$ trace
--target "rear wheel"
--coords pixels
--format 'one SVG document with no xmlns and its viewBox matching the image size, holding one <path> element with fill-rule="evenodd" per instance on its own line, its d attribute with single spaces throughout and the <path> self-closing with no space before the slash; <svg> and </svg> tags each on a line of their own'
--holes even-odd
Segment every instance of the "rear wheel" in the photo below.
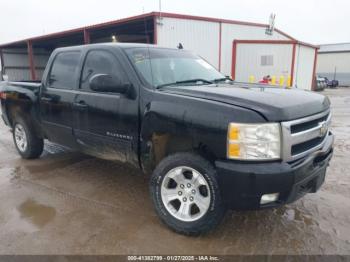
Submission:
<svg viewBox="0 0 350 262">
<path fill-rule="evenodd" d="M 177 153 L 162 160 L 153 173 L 150 185 L 151 193 L 156 210 L 158 214 L 164 223 L 177 232 L 188 235 L 196 235 L 207 232 L 219 224 L 225 212 L 225 208 L 222 201 L 215 168 L 205 159 L 195 154 L 189 153 Z"/>
<path fill-rule="evenodd" d="M 18 152 L 22 158 L 27 159 L 32 159 L 40 157 L 43 151 L 44 144 L 43 139 L 37 137 L 33 127 L 22 119 L 19 118 L 15 120 L 13 127 L 13 139 L 16 146 Z"/>
</svg>

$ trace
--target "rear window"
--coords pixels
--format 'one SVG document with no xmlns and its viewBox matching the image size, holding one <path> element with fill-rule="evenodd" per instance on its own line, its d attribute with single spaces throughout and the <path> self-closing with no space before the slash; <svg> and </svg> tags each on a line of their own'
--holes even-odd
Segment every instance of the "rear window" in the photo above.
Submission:
<svg viewBox="0 0 350 262">
<path fill-rule="evenodd" d="M 49 76 L 48 83 L 49 87 L 63 89 L 73 89 L 77 82 L 78 68 L 80 56 L 80 52 L 76 51 L 69 52 L 64 52 L 57 54 L 54 60 Z"/>
</svg>

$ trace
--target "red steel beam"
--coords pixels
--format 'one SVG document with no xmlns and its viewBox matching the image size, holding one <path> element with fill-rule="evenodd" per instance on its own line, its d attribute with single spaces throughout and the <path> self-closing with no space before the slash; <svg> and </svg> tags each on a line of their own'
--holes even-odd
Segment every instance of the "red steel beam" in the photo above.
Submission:
<svg viewBox="0 0 350 262">
<path fill-rule="evenodd" d="M 291 40 L 233 40 L 238 44 L 292 44 L 297 43 L 297 41 Z"/>
<path fill-rule="evenodd" d="M 219 22 L 219 64 L 218 69 L 220 72 L 221 68 L 221 53 L 222 37 L 222 24 L 223 23 Z"/>
<path fill-rule="evenodd" d="M 232 60 L 231 64 L 232 62 L 231 75 L 232 79 L 235 80 L 236 70 L 236 61 L 237 45 L 237 41 L 235 40 L 233 41 L 232 56 Z"/>
<path fill-rule="evenodd" d="M 318 53 L 318 49 L 315 49 L 314 62 L 313 68 L 312 79 L 312 83 L 311 90 L 315 91 L 313 90 L 315 90 L 315 86 L 313 85 L 315 85 L 316 69 L 317 63 Z"/>
<path fill-rule="evenodd" d="M 295 40 L 237 40 L 236 39 L 237 43 L 251 44 L 297 44 L 312 48 L 319 48 L 319 46 L 310 44 L 303 42 Z"/>
<path fill-rule="evenodd" d="M 31 80 L 35 81 L 36 79 L 36 74 L 34 61 L 33 48 L 32 43 L 31 41 L 27 41 L 27 48 L 29 63 L 30 72 L 31 76 Z"/>
<path fill-rule="evenodd" d="M 84 29 L 83 33 L 84 31 L 84 44 L 90 44 L 91 43 L 90 32 L 86 29 Z"/>
<path fill-rule="evenodd" d="M 157 24 L 158 16 L 154 15 L 153 18 L 153 27 L 154 27 L 153 31 L 154 29 L 153 34 L 153 44 L 157 44 L 158 39 L 157 39 L 158 37 L 157 32 L 158 34 L 157 29 Z"/>
<path fill-rule="evenodd" d="M 290 80 L 291 87 L 293 86 L 294 76 L 295 61 L 296 53 L 296 43 L 293 44 L 292 55 L 291 70 L 291 82 Z"/>
<path fill-rule="evenodd" d="M 3 68 L 4 70 L 4 62 L 2 49 L 0 49 L 0 63 L 1 65 L 0 70 L 2 73 L 3 74 L 4 73 Z M 1 80 L 1 75 L 0 78 Z"/>
</svg>

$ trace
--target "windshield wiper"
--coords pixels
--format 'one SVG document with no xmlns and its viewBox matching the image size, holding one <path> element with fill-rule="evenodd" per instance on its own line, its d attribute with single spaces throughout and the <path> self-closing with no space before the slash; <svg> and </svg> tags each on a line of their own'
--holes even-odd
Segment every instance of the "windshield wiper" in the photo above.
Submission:
<svg viewBox="0 0 350 262">
<path fill-rule="evenodd" d="M 226 78 L 219 78 L 212 80 L 212 82 L 216 83 L 224 81 L 226 82 L 227 81 L 232 82 L 233 80 L 228 77 L 224 77 Z"/>
<path fill-rule="evenodd" d="M 205 79 L 201 79 L 199 78 L 197 79 L 192 79 L 180 81 L 175 81 L 177 82 L 170 83 L 159 85 L 155 88 L 161 88 L 161 87 L 177 85 L 181 84 L 192 83 L 202 82 L 204 84 L 213 84 L 213 82 Z"/>
</svg>

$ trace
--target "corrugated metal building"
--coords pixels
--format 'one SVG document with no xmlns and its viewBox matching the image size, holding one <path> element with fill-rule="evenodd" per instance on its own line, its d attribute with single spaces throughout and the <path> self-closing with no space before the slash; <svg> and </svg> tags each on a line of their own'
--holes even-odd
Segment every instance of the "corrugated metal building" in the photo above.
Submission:
<svg viewBox="0 0 350 262">
<path fill-rule="evenodd" d="M 315 65 L 317 57 L 317 48 L 311 45 L 293 40 L 234 40 L 233 47 L 232 76 L 236 79 L 242 81 L 251 77 L 261 79 L 266 75 L 270 75 L 273 83 L 279 84 L 279 82 L 286 83 L 285 84 L 308 90 L 312 87 L 315 73 Z"/>
<path fill-rule="evenodd" d="M 342 43 L 340 44 L 333 44 L 321 45 L 318 54 L 317 73 L 319 76 L 326 77 L 331 80 L 335 79 L 338 80 L 341 86 L 350 86 L 350 43 Z"/>
<path fill-rule="evenodd" d="M 55 48 L 70 45 L 116 41 L 121 42 L 136 42 L 157 44 L 161 46 L 176 48 L 180 42 L 185 49 L 191 50 L 200 55 L 226 75 L 230 75 L 237 81 L 247 82 L 253 80 L 257 82 L 267 75 L 274 76 L 278 81 L 284 79 L 283 84 L 311 90 L 314 73 L 318 46 L 302 43 L 276 28 L 272 34 L 266 34 L 267 24 L 263 24 L 194 16 L 154 12 L 128 18 L 105 23 L 28 39 L 7 44 L 0 45 L 0 52 L 2 63 L 2 74 L 7 75 L 10 80 L 19 80 L 40 79 L 49 55 Z"/>
</svg>

